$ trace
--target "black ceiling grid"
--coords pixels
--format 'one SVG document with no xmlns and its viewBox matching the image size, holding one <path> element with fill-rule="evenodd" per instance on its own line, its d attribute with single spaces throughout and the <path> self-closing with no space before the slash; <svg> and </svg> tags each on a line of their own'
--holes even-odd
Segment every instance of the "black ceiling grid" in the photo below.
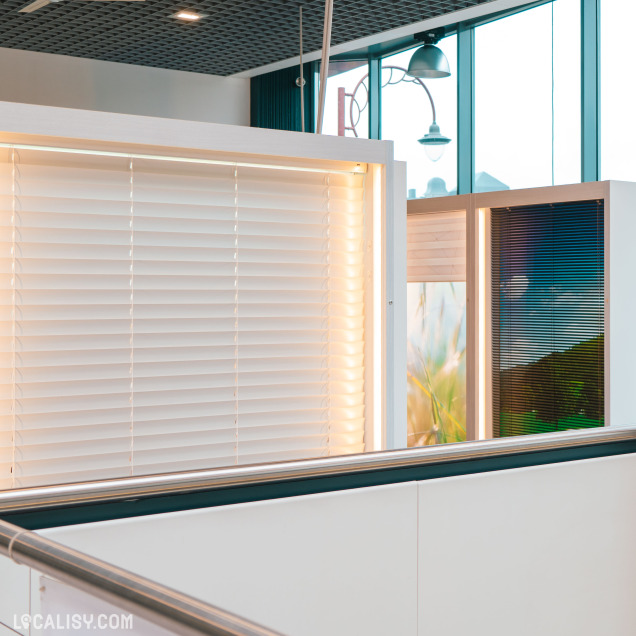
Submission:
<svg viewBox="0 0 636 636">
<path fill-rule="evenodd" d="M 226 76 L 293 57 L 298 54 L 298 2 L 294 0 L 146 0 L 142 2 L 71 0 L 55 2 L 30 14 L 18 13 L 31 0 L 0 0 L 0 47 L 27 50 L 138 65 Z M 336 45 L 480 4 L 491 0 L 335 0 L 331 44 Z M 303 5 L 305 52 L 321 49 L 324 11 L 324 0 L 304 0 Z M 178 9 L 192 9 L 206 14 L 206 19 L 196 23 L 182 23 L 172 17 Z"/>
</svg>

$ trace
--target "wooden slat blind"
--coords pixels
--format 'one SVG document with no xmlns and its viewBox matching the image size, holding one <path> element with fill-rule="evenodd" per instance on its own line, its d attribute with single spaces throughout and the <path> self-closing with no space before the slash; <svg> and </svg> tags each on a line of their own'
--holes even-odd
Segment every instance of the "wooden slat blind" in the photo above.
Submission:
<svg viewBox="0 0 636 636">
<path fill-rule="evenodd" d="M 451 211 L 449 212 L 410 214 L 407 219 L 407 266 L 408 282 L 460 282 L 466 280 L 466 216 L 464 211 Z"/>
</svg>

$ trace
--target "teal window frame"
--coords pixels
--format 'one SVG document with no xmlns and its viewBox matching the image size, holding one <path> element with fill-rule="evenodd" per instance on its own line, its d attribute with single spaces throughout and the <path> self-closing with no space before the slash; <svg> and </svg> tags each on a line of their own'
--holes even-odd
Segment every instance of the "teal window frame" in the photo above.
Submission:
<svg viewBox="0 0 636 636">
<path fill-rule="evenodd" d="M 458 55 L 457 88 L 458 93 L 457 152 L 457 194 L 468 194 L 474 192 L 475 142 L 475 29 L 485 24 L 546 4 L 553 0 L 539 0 L 512 9 L 483 16 L 475 21 L 460 23 L 446 27 L 447 35 L 457 34 Z M 581 0 L 581 161 L 580 182 L 597 181 L 600 177 L 600 108 L 600 0 Z M 336 57 L 338 60 L 353 59 L 367 59 L 369 64 L 369 139 L 382 139 L 381 122 L 382 94 L 381 87 L 381 67 L 383 59 L 398 52 L 415 48 L 420 45 L 410 37 L 402 41 L 377 45 L 374 52 L 356 52 Z"/>
</svg>

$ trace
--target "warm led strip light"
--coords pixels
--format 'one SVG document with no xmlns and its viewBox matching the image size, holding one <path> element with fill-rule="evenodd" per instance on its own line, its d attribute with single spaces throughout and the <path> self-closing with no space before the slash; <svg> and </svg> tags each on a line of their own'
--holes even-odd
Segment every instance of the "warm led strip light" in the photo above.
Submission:
<svg viewBox="0 0 636 636">
<path fill-rule="evenodd" d="M 373 288 L 373 366 L 372 371 L 373 393 L 373 451 L 386 450 L 385 426 L 383 417 L 384 377 L 383 371 L 386 363 L 386 358 L 383 354 L 384 337 L 383 328 L 385 321 L 384 310 L 383 279 L 381 274 L 384 270 L 383 255 L 383 238 L 381 233 L 383 212 L 382 199 L 383 176 L 381 166 L 375 165 L 373 169 L 373 197 L 372 242 L 373 250 L 372 254 Z"/>
<path fill-rule="evenodd" d="M 24 144 L 16 144 L 0 142 L 0 148 L 49 152 L 59 152 L 84 155 L 116 157 L 134 159 L 142 159 L 211 165 L 218 165 L 293 171 L 326 174 L 366 174 L 366 164 L 359 163 L 352 170 L 313 168 L 274 164 L 265 164 L 217 160 L 187 157 L 131 153 L 112 151 L 103 151 L 61 147 L 43 146 Z"/>
<path fill-rule="evenodd" d="M 486 340 L 487 335 L 486 328 L 487 315 L 486 310 L 486 287 L 487 283 L 486 274 L 486 209 L 481 208 L 477 210 L 478 252 L 478 367 L 478 440 L 487 440 L 486 420 L 487 410 L 486 375 L 487 371 Z"/>
</svg>

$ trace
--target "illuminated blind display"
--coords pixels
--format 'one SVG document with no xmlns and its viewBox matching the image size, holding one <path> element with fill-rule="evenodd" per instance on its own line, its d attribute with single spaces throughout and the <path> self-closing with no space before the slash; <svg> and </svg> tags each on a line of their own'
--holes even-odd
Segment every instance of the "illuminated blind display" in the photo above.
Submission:
<svg viewBox="0 0 636 636">
<path fill-rule="evenodd" d="M 357 452 L 364 450 L 364 328 L 363 197 L 364 175 L 291 170 L 28 149 L 4 149 L 0 158 L 0 310 L 1 314 L 0 487 L 16 487 Z"/>
<path fill-rule="evenodd" d="M 495 437 L 604 426 L 604 216 L 603 201 L 579 202 L 492 209 L 492 247 L 493 431 Z"/>
</svg>

